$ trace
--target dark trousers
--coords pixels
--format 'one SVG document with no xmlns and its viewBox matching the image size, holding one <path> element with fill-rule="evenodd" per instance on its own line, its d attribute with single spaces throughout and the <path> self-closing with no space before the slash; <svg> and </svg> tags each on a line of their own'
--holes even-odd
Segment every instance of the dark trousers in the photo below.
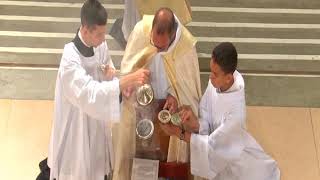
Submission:
<svg viewBox="0 0 320 180">
<path fill-rule="evenodd" d="M 36 180 L 49 180 L 50 178 L 50 169 L 47 164 L 47 158 L 43 160 L 39 163 L 40 173 L 37 177 Z M 112 179 L 112 175 L 111 173 L 108 177 L 107 174 L 104 179 L 105 180 L 110 180 Z M 54 180 L 56 180 L 55 178 Z"/>
</svg>

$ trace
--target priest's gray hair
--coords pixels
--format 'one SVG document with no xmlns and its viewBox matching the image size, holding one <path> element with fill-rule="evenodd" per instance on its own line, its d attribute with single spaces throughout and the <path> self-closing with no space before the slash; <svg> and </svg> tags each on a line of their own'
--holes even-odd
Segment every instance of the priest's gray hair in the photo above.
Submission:
<svg viewBox="0 0 320 180">
<path fill-rule="evenodd" d="M 170 36 L 171 36 L 175 33 L 177 26 L 177 24 L 175 20 L 174 14 L 170 8 L 163 7 L 163 8 L 158 9 L 155 14 L 152 25 L 152 30 L 158 34 L 162 34 L 161 35 L 166 33 Z"/>
</svg>

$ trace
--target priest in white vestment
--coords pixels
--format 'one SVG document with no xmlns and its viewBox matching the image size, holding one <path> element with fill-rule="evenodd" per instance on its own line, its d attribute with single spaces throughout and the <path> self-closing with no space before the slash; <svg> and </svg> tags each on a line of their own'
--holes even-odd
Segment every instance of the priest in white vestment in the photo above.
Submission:
<svg viewBox="0 0 320 180">
<path fill-rule="evenodd" d="M 240 73 L 236 70 L 237 62 L 237 53 L 235 47 L 230 43 L 220 43 L 213 51 L 210 66 L 211 70 L 210 79 L 208 86 L 201 100 L 199 112 L 200 115 L 199 120 L 190 107 L 186 106 L 181 107 L 180 116 L 184 125 L 193 131 L 184 131 L 172 125 L 162 125 L 162 127 L 168 134 L 178 136 L 188 142 L 190 142 L 191 164 L 191 174 L 212 180 L 280 180 L 280 173 L 277 164 L 270 156 L 266 154 L 262 148 L 246 130 L 245 124 L 246 118 L 245 92 L 244 80 Z"/>
<path fill-rule="evenodd" d="M 56 83 L 54 107 L 54 115 L 50 143 L 49 147 L 48 164 L 51 170 L 50 179 L 63 180 L 103 180 L 112 170 L 114 160 L 111 133 L 111 123 L 120 121 L 120 104 L 119 99 L 121 91 L 131 86 L 140 85 L 148 81 L 149 70 L 139 70 L 120 79 L 114 77 L 114 68 L 105 39 L 107 17 L 107 13 L 103 6 L 96 0 L 88 0 L 84 4 L 81 10 L 81 27 L 73 41 L 65 45 L 57 77 Z"/>
<path fill-rule="evenodd" d="M 172 112 L 176 112 L 178 105 L 187 104 L 191 106 L 195 113 L 197 112 L 201 94 L 199 70 L 198 60 L 195 46 L 196 40 L 184 26 L 180 22 L 170 9 L 166 8 L 162 8 L 157 11 L 156 16 L 147 15 L 136 25 L 133 31 L 130 35 L 123 59 L 121 63 L 121 73 L 129 73 L 137 68 L 145 67 L 151 71 L 151 84 L 153 88 L 156 99 L 166 99 L 166 107 Z M 136 139 L 135 128 L 136 123 L 135 110 L 133 106 L 135 100 L 131 97 L 123 99 L 122 105 L 122 120 L 118 128 L 118 138 L 115 149 L 115 167 L 113 175 L 113 180 L 125 180 L 130 179 L 132 160 L 135 155 L 135 143 Z M 175 137 L 171 137 L 170 140 L 167 161 L 184 162 L 189 162 L 189 145 Z M 125 134 L 120 131 L 128 132 Z"/>
</svg>

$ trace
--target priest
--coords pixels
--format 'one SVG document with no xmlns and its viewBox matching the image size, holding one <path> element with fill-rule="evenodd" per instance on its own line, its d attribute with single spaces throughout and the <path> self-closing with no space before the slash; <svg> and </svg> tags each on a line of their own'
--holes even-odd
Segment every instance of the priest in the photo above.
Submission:
<svg viewBox="0 0 320 180">
<path fill-rule="evenodd" d="M 198 59 L 195 46 L 196 40 L 184 26 L 169 8 L 160 8 L 155 15 L 145 15 L 142 20 L 138 22 L 130 36 L 121 65 L 121 73 L 127 73 L 143 67 L 149 69 L 151 73 L 151 78 L 150 82 L 154 90 L 154 95 L 155 99 L 166 99 L 165 108 L 169 109 L 172 113 L 176 112 L 179 105 L 186 104 L 190 105 L 196 114 L 197 112 L 201 94 Z M 118 180 L 126 180 L 130 178 L 132 159 L 135 155 L 135 129 L 136 121 L 135 110 L 133 105 L 135 100 L 130 96 L 122 101 L 122 120 L 118 128 L 118 140 L 115 144 L 116 154 L 115 167 L 113 175 L 113 179 Z M 182 162 L 189 162 L 188 144 L 175 137 L 170 137 L 167 161 Z"/>
</svg>

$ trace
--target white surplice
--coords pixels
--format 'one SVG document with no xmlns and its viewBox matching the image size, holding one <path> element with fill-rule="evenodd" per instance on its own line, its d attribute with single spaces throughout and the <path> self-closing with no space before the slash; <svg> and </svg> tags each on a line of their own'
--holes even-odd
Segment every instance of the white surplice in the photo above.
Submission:
<svg viewBox="0 0 320 180">
<path fill-rule="evenodd" d="M 113 150 L 111 136 L 111 123 L 119 121 L 120 111 L 119 96 L 120 92 L 119 85 L 119 80 L 116 78 L 110 81 L 106 81 L 100 67 L 101 64 L 108 64 L 113 68 L 113 64 L 109 54 L 106 42 L 104 42 L 96 48 L 93 48 L 94 55 L 90 57 L 84 57 L 75 46 L 74 41 L 65 45 L 57 77 L 55 93 L 54 116 L 49 149 L 48 164 L 51 169 L 50 179 L 56 178 L 58 180 L 104 180 L 104 177 L 111 172 L 113 164 Z"/>
<path fill-rule="evenodd" d="M 200 125 L 199 134 L 192 134 L 190 143 L 191 153 L 191 173 L 211 180 L 280 180 L 280 172 L 276 163 L 272 158 L 265 153 L 261 147 L 255 140 L 246 130 L 245 123 L 246 119 L 244 81 L 240 73 L 235 70 L 234 75 L 235 80 L 233 86 L 225 92 L 221 93 L 218 89 L 214 88 L 210 81 L 209 82 L 206 91 L 201 100 L 200 107 Z"/>
</svg>

